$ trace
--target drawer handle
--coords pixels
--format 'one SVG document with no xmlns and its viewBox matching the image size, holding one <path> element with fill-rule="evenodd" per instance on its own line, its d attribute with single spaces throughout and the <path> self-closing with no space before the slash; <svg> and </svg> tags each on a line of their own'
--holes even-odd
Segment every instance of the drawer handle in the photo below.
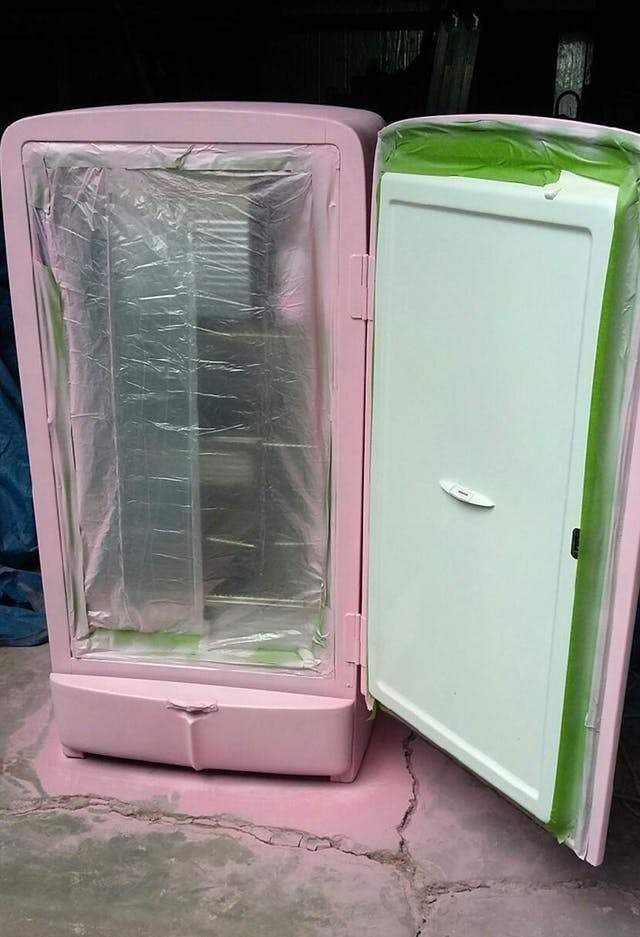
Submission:
<svg viewBox="0 0 640 937">
<path fill-rule="evenodd" d="M 166 704 L 167 708 L 193 714 L 202 713 L 218 712 L 218 704 L 214 702 L 191 703 L 177 700 L 167 699 Z"/>
</svg>

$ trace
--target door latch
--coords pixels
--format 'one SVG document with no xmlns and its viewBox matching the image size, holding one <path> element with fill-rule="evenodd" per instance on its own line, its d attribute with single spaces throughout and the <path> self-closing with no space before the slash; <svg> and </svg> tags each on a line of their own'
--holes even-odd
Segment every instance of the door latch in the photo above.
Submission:
<svg viewBox="0 0 640 937">
<path fill-rule="evenodd" d="M 570 551 L 572 556 L 577 560 L 579 552 L 580 532 L 580 528 L 574 528 L 572 532 L 571 540 L 571 544 Z"/>
</svg>

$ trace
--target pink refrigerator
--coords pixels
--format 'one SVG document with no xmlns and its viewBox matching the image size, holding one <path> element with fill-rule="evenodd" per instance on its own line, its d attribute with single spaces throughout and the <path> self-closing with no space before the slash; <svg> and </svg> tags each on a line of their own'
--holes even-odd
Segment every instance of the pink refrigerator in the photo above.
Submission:
<svg viewBox="0 0 640 937">
<path fill-rule="evenodd" d="M 638 584 L 640 529 L 640 438 L 637 431 L 640 251 L 640 138 L 633 134 L 564 121 L 489 115 L 412 119 L 388 126 L 370 112 L 308 105 L 205 103 L 101 108 L 32 117 L 11 125 L 2 141 L 2 188 L 8 257 L 52 659 L 51 688 L 58 733 L 69 758 L 93 754 L 211 769 L 313 775 L 348 782 L 356 777 L 380 704 L 504 794 L 592 864 L 602 862 Z"/>
</svg>

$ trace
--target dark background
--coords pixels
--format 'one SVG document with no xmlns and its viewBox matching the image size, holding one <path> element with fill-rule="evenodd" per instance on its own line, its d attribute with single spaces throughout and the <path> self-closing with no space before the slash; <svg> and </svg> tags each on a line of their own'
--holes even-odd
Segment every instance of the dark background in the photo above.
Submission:
<svg viewBox="0 0 640 937">
<path fill-rule="evenodd" d="M 130 4 L 108 0 L 85 5 L 26 1 L 3 10 L 0 60 L 2 71 L 1 126 L 22 116 L 54 110 L 105 104 L 195 100 L 284 100 L 353 105 L 377 111 L 388 121 L 407 116 L 458 110 L 545 115 L 557 113 L 625 128 L 640 129 L 640 82 L 638 14 L 619 4 L 597 0 L 484 0 L 449 2 L 422 0 L 292 0 L 278 4 L 216 3 Z"/>
</svg>

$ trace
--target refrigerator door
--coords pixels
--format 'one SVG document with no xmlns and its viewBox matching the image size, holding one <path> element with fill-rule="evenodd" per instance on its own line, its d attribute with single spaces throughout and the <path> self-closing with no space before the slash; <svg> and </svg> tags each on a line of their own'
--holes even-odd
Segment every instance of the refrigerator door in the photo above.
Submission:
<svg viewBox="0 0 640 937">
<path fill-rule="evenodd" d="M 585 855 L 587 833 L 559 829 L 552 821 L 559 788 L 561 734 L 568 717 L 567 676 L 572 653 L 572 622 L 595 362 L 616 214 L 618 186 L 564 171 L 548 185 L 395 170 L 382 173 L 379 181 L 370 442 L 367 615 L 369 692 L 375 699 L 545 824 Z"/>
</svg>

